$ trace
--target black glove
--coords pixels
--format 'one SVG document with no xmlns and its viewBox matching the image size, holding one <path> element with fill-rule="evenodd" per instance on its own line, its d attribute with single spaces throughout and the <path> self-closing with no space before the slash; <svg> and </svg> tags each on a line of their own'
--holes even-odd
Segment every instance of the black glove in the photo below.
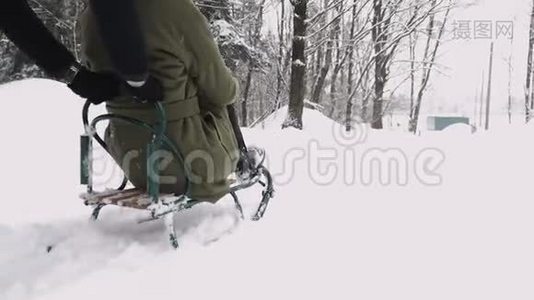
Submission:
<svg viewBox="0 0 534 300">
<path fill-rule="evenodd" d="M 68 86 L 72 91 L 81 97 L 89 100 L 93 104 L 99 104 L 105 101 L 108 101 L 120 95 L 120 87 L 122 83 L 121 78 L 110 72 L 104 72 L 100 73 L 92 72 L 83 67 L 82 67 L 74 77 L 72 81 Z"/>
<path fill-rule="evenodd" d="M 132 82 L 128 82 L 128 88 L 136 100 L 145 103 L 143 102 L 153 103 L 163 101 L 164 97 L 163 89 L 162 85 L 159 80 L 149 75 L 145 82 L 140 86 L 132 86 L 133 84 Z"/>
</svg>

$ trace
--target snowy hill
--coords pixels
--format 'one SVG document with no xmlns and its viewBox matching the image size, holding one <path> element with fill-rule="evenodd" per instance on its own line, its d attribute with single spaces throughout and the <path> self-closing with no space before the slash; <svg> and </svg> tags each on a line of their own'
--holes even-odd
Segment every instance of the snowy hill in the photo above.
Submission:
<svg viewBox="0 0 534 300">
<path fill-rule="evenodd" d="M 266 129 L 246 129 L 245 134 L 249 142 L 267 148 L 269 166 L 275 177 L 278 192 L 262 222 L 239 221 L 228 198 L 215 205 L 200 205 L 178 217 L 178 231 L 182 248 L 177 251 L 169 249 L 161 223 L 136 224 L 142 213 L 124 209 L 106 208 L 99 223 L 88 221 L 89 210 L 78 199 L 78 135 L 82 130 L 80 115 L 82 102 L 60 84 L 42 80 L 30 80 L 0 86 L 0 97 L 4 105 L 0 112 L 1 143 L 0 152 L 0 175 L 3 197 L 0 213 L 0 299 L 166 299 L 533 299 L 534 263 L 534 203 L 530 200 L 534 127 L 507 129 L 472 136 L 451 134 L 416 137 L 405 134 L 371 131 L 363 126 L 355 134 L 345 135 L 341 127 L 316 112 L 306 111 L 304 133 L 291 129 L 280 131 L 278 122 L 286 116 L 281 112 L 269 119 Z M 97 165 L 103 185 L 114 186 L 120 176 L 103 153 Z M 245 210 L 250 215 L 259 200 L 257 190 L 244 193 Z M 48 245 L 55 245 L 50 254 L 46 251 Z"/>
<path fill-rule="evenodd" d="M 307 108 L 304 108 L 303 121 L 305 127 L 304 130 L 308 132 L 313 132 L 322 131 L 326 128 L 333 128 L 341 125 L 330 119 L 326 117 L 319 111 Z M 280 129 L 286 117 L 287 113 L 287 106 L 284 106 L 277 111 L 276 111 L 270 115 L 264 120 L 263 124 L 256 125 L 256 128 L 271 129 Z"/>
</svg>

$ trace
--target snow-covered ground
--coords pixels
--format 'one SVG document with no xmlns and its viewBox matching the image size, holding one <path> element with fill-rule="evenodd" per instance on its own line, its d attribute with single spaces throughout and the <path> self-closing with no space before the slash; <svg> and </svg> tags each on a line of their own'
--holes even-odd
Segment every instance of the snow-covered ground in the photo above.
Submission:
<svg viewBox="0 0 534 300">
<path fill-rule="evenodd" d="M 239 221 L 228 198 L 215 205 L 200 205 L 178 217 L 181 250 L 169 250 L 162 223 L 136 224 L 142 213 L 125 209 L 109 208 L 104 210 L 100 221 L 93 223 L 88 220 L 89 211 L 78 199 L 78 134 L 82 132 L 80 113 L 82 103 L 60 84 L 42 80 L 30 80 L 0 86 L 0 97 L 4 105 L 0 112 L 0 184 L 3 193 L 0 214 L 0 299 L 166 299 L 515 299 L 534 299 L 534 204 L 531 197 L 534 147 L 532 126 L 505 128 L 472 135 L 457 129 L 415 137 L 404 133 L 377 132 L 361 126 L 351 135 L 344 134 L 341 127 L 314 111 L 305 111 L 305 131 L 280 130 L 279 126 L 285 116 L 283 110 L 269 119 L 264 129 L 249 129 L 244 132 L 250 142 L 266 148 L 269 154 L 268 162 L 277 183 L 277 194 L 262 222 Z M 102 185 L 114 186 L 119 179 L 108 158 L 101 154 L 97 165 Z M 251 215 L 259 199 L 257 190 L 243 193 L 246 212 Z"/>
</svg>

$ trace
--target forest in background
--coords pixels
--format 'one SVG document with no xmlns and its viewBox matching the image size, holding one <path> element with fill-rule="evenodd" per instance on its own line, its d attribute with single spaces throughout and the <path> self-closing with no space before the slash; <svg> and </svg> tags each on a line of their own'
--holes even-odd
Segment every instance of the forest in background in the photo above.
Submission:
<svg viewBox="0 0 534 300">
<path fill-rule="evenodd" d="M 383 117 L 394 112 L 404 114 L 410 119 L 407 130 L 417 132 L 420 112 L 432 77 L 441 67 L 435 63 L 441 45 L 447 41 L 444 37 L 451 10 L 455 8 L 452 0 L 220 0 L 197 0 L 196 3 L 208 20 L 215 38 L 228 66 L 240 80 L 241 92 L 237 105 L 243 126 L 254 126 L 283 105 L 288 105 L 288 114 L 283 127 L 303 128 L 302 115 L 304 107 L 316 109 L 351 130 L 355 122 L 369 123 L 375 129 L 383 129 Z M 80 0 L 28 0 L 31 5 L 46 24 L 63 43 L 75 53 L 79 54 L 79 37 L 76 20 L 85 7 Z M 0 83 L 31 77 L 46 76 L 4 37 L 0 37 Z M 533 104 L 529 84 L 524 107 L 529 111 Z M 530 76 L 526 82 L 531 82 L 534 76 Z"/>
</svg>

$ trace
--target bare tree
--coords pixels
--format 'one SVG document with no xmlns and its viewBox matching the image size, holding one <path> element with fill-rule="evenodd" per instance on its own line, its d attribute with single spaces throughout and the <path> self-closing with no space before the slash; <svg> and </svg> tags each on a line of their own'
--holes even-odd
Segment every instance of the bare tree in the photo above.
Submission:
<svg viewBox="0 0 534 300">
<path fill-rule="evenodd" d="M 387 56 L 385 49 L 388 37 L 388 32 L 387 32 L 391 19 L 386 17 L 384 8 L 383 7 L 383 0 L 373 0 L 372 38 L 374 47 L 375 57 L 375 82 L 374 87 L 375 93 L 373 103 L 373 115 L 372 128 L 378 129 L 382 129 L 383 126 L 382 121 L 382 116 L 383 96 L 388 74 L 387 63 Z"/>
<path fill-rule="evenodd" d="M 285 70 L 283 67 L 285 48 L 285 20 L 286 16 L 285 11 L 285 4 L 284 0 L 281 0 L 281 8 L 280 19 L 278 23 L 278 48 L 277 71 L 277 89 L 276 94 L 275 105 L 274 110 L 279 109 L 281 103 L 281 99 L 280 99 L 282 91 L 283 76 Z"/>
<path fill-rule="evenodd" d="M 335 60 L 334 64 L 335 66 L 331 76 L 330 87 L 330 101 L 331 113 L 334 109 L 337 96 L 337 88 L 338 74 L 342 71 L 342 67 L 343 53 L 341 47 L 342 27 L 341 27 L 344 14 L 343 7 L 343 1 L 339 1 L 338 6 L 337 4 L 336 12 L 340 17 L 334 22 L 334 26 L 332 34 L 334 40 L 333 45 L 335 48 Z"/>
<path fill-rule="evenodd" d="M 244 90 L 243 99 L 241 103 L 241 121 L 243 126 L 248 126 L 248 106 L 247 108 L 249 98 L 252 79 L 254 71 L 258 68 L 257 64 L 257 60 L 251 59 L 248 64 L 248 68 Z M 253 48 L 256 48 L 260 42 L 261 38 L 261 29 L 263 25 L 263 12 L 264 8 L 265 0 L 262 0 L 259 4 L 257 13 L 254 19 L 252 31 L 250 34 L 250 42 Z"/>
<path fill-rule="evenodd" d="M 409 47 L 410 69 L 410 118 L 412 118 L 414 112 L 415 106 L 415 89 L 416 71 L 415 67 L 416 63 L 416 48 L 418 36 L 418 31 L 414 30 L 409 36 Z M 419 1 L 417 1 L 414 6 L 413 11 L 413 15 L 417 14 L 419 9 Z"/>
<path fill-rule="evenodd" d="M 318 70 L 315 81 L 313 87 L 310 101 L 313 103 L 319 103 L 322 94 L 326 79 L 328 73 L 332 64 L 332 58 L 334 49 L 335 31 L 333 28 L 327 35 L 326 50 L 324 56 L 324 62 Z M 328 0 L 325 0 L 324 8 L 327 9 L 329 5 Z M 317 45 L 318 53 L 322 54 L 321 51 L 321 45 Z M 337 23 L 339 22 L 339 18 L 335 18 Z M 318 42 L 321 44 L 323 42 Z"/>
<path fill-rule="evenodd" d="M 488 71 L 489 69 L 488 82 L 486 100 L 485 124 L 485 130 L 489 130 L 490 124 L 490 115 L 491 93 L 492 84 L 493 66 L 494 46 L 494 42 L 491 42 L 490 46 L 489 65 Z"/>
<path fill-rule="evenodd" d="M 307 4 L 308 0 L 292 0 L 292 5 L 294 6 L 292 52 L 292 60 L 291 75 L 289 99 L 288 114 L 281 128 L 293 127 L 299 129 L 303 129 L 303 124 L 302 117 L 304 105 L 304 100 L 306 89 L 305 83 L 306 63 L 305 51 L 306 43 L 306 34 L 307 26 L 306 22 L 307 12 Z"/>
<path fill-rule="evenodd" d="M 382 120 L 385 110 L 389 105 L 385 105 L 385 96 L 386 86 L 390 78 L 390 69 L 394 61 L 394 58 L 400 48 L 401 42 L 418 28 L 422 23 L 439 10 L 445 0 L 425 2 L 428 4 L 425 10 L 417 14 L 410 8 L 414 1 L 392 0 L 384 2 L 384 0 L 373 0 L 373 6 L 372 11 L 373 15 L 371 40 L 373 45 L 374 55 L 366 67 L 364 72 L 368 72 L 371 65 L 374 66 L 374 76 L 372 106 L 373 110 L 372 117 L 370 121 L 372 128 L 379 129 L 383 127 Z M 392 89 L 394 92 L 398 87 Z"/>
<path fill-rule="evenodd" d="M 354 40 L 356 22 L 357 16 L 356 6 L 357 0 L 353 0 L 353 2 L 350 25 L 349 36 L 350 45 L 348 46 L 349 56 L 348 60 L 349 60 L 347 79 L 347 95 L 350 95 L 352 92 L 352 85 L 354 70 L 354 60 L 353 62 L 354 54 L 354 46 L 352 43 L 353 38 Z M 345 117 L 345 125 L 346 131 L 351 131 L 352 122 L 353 104 L 351 99 L 349 98 L 346 104 Z"/>
<path fill-rule="evenodd" d="M 530 110 L 532 99 L 532 93 L 533 87 L 532 89 L 533 73 L 534 69 L 533 68 L 533 62 L 534 40 L 534 0 L 533 2 L 531 14 L 531 19 L 529 35 L 529 45 L 527 63 L 527 71 L 525 87 L 525 122 L 529 122 L 530 120 L 531 108 Z"/>
<path fill-rule="evenodd" d="M 512 122 L 513 101 L 512 96 L 512 81 L 513 75 L 512 77 L 513 72 L 513 68 L 512 59 L 513 50 L 511 50 L 506 62 L 508 66 L 508 84 L 507 88 L 508 94 L 507 111 L 509 124 L 513 123 Z M 511 49 L 513 49 L 513 40 L 512 38 L 510 45 L 511 43 Z"/>
<path fill-rule="evenodd" d="M 416 133 L 418 125 L 418 121 L 423 97 L 429 82 L 432 71 L 433 70 L 438 50 L 439 49 L 445 28 L 451 8 L 452 6 L 448 5 L 440 27 L 437 30 L 437 38 L 435 32 L 435 15 L 434 13 L 430 15 L 427 30 L 427 40 L 423 56 L 421 84 L 420 85 L 415 105 L 410 116 L 409 129 L 410 132 Z M 435 6 L 437 0 L 431 0 L 432 6 Z M 431 43 L 435 39 L 433 49 L 431 52 Z"/>
</svg>

